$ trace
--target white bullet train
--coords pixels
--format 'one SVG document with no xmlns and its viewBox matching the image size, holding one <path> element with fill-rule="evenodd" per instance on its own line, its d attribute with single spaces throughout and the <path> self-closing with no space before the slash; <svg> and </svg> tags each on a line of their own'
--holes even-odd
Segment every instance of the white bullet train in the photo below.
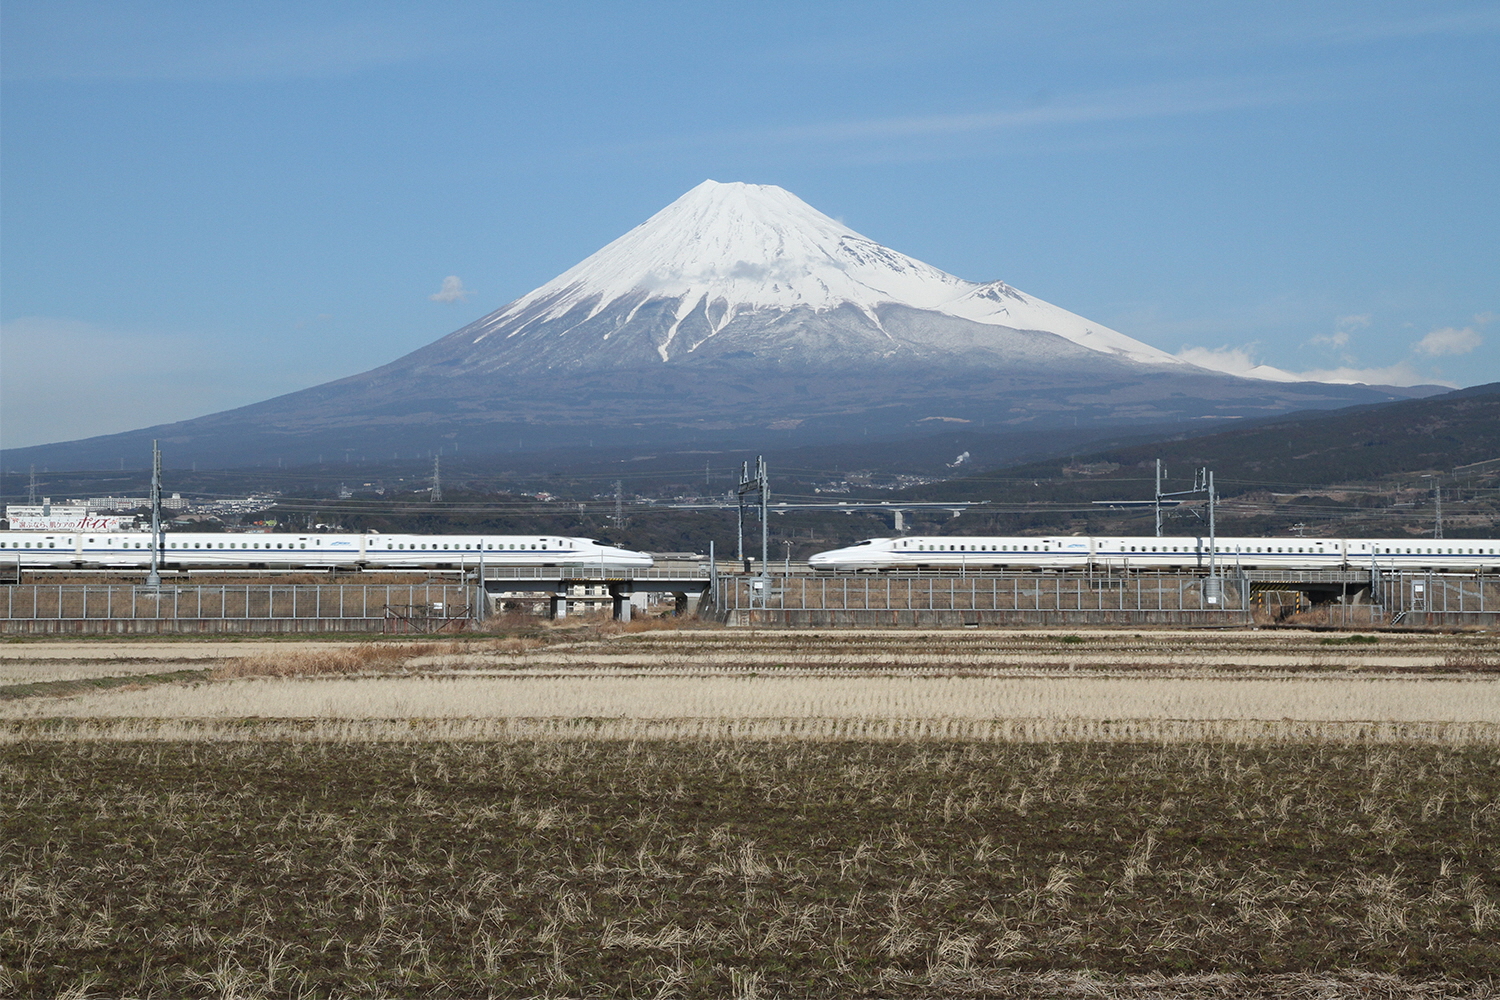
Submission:
<svg viewBox="0 0 1500 1000">
<path fill-rule="evenodd" d="M 648 568 L 654 563 L 650 554 L 606 545 L 589 539 L 556 535 L 440 535 L 323 533 L 289 534 L 188 533 L 173 532 L 162 535 L 159 565 L 163 568 L 454 568 L 490 566 L 583 567 L 617 570 Z M 0 531 L 0 565 L 11 564 L 27 568 L 148 568 L 151 561 L 151 533 L 116 533 Z"/>
<path fill-rule="evenodd" d="M 825 571 L 972 570 L 1029 569 L 1192 570 L 1207 569 L 1210 562 L 1210 540 L 1206 537 L 1125 537 L 1069 536 L 1019 537 L 916 536 L 899 538 L 873 538 L 848 547 L 815 554 L 808 560 L 812 569 Z M 1354 539 L 1218 537 L 1211 553 L 1220 569 L 1357 569 L 1495 572 L 1500 569 L 1500 539 Z"/>
</svg>

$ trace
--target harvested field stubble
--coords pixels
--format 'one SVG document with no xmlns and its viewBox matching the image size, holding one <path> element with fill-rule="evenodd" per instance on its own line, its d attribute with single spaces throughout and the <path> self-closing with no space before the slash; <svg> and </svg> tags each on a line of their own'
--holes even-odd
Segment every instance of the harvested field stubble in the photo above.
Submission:
<svg viewBox="0 0 1500 1000">
<path fill-rule="evenodd" d="M 1500 724 L 1500 681 L 1477 678 L 1440 680 L 1403 677 L 1179 678 L 1052 675 L 1039 677 L 651 676 L 261 678 L 105 692 L 62 699 L 0 702 L 0 718 L 78 717 L 191 718 L 429 718 L 484 717 L 500 718 L 749 719 L 782 718 L 977 720 L 1014 719 L 1159 719 L 1444 722 Z"/>
<path fill-rule="evenodd" d="M 12 743 L 0 765 L 0 994 L 42 997 L 84 987 L 99 995 L 814 996 L 1489 996 L 1500 960 L 1500 749 L 1421 746 L 861 743 L 645 742 L 380 743 Z"/>
</svg>

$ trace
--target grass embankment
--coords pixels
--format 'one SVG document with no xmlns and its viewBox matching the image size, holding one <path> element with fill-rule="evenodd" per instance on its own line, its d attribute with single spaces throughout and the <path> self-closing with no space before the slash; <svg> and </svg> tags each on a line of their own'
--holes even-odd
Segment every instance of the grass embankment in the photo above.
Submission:
<svg viewBox="0 0 1500 1000">
<path fill-rule="evenodd" d="M 1500 944 L 1500 749 L 1421 746 L 858 743 L 497 742 L 476 744 L 38 742 L 7 747 L 0 827 L 0 994 L 49 997 L 84 988 L 97 995 L 642 996 L 1492 996 Z"/>
</svg>

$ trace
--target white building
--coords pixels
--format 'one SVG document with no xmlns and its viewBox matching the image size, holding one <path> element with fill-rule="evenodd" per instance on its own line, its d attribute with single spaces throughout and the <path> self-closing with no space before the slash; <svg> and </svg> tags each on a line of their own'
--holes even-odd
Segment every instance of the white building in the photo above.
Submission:
<svg viewBox="0 0 1500 1000">
<path fill-rule="evenodd" d="M 149 497 L 111 497 L 91 497 L 87 502 L 87 507 L 90 512 L 132 510 L 151 506 Z M 190 505 L 188 500 L 182 498 L 180 493 L 173 493 L 170 498 L 164 497 L 161 502 L 162 509 L 178 511 L 188 509 Z"/>
<path fill-rule="evenodd" d="M 47 497 L 42 505 L 6 505 L 5 516 L 12 531 L 86 531 L 107 532 L 132 530 L 135 525 L 135 517 L 96 514 L 86 505 L 53 505 Z"/>
</svg>

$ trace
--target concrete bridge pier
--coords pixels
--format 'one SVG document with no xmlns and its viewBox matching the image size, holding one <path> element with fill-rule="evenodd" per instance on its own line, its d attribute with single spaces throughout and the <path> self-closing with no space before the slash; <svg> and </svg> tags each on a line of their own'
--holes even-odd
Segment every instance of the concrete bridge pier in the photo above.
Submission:
<svg viewBox="0 0 1500 1000">
<path fill-rule="evenodd" d="M 613 618 L 618 621 L 627 622 L 631 620 L 632 607 L 633 585 L 628 581 L 611 584 L 610 591 L 613 601 Z"/>
<path fill-rule="evenodd" d="M 549 616 L 555 620 L 564 620 L 567 616 L 568 594 L 568 587 L 564 585 L 553 591 L 550 599 Z"/>
</svg>

